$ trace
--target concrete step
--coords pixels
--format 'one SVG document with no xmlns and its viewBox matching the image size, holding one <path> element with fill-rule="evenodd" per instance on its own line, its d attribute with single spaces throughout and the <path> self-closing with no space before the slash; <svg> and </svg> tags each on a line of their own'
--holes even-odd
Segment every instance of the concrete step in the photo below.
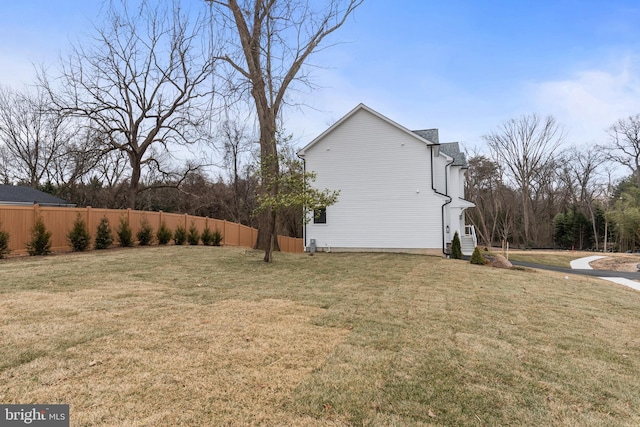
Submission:
<svg viewBox="0 0 640 427">
<path fill-rule="evenodd" d="M 475 248 L 475 245 L 472 237 L 468 236 L 465 236 L 461 237 L 461 250 L 464 256 L 471 256 Z"/>
</svg>

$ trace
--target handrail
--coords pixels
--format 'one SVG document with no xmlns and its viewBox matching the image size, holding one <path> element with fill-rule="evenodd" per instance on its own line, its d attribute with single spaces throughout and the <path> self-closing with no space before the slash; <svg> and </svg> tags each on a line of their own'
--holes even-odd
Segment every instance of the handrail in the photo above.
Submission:
<svg viewBox="0 0 640 427">
<path fill-rule="evenodd" d="M 474 225 L 465 225 L 465 236 L 471 236 L 473 240 L 474 246 L 477 246 L 477 237 Z"/>
</svg>

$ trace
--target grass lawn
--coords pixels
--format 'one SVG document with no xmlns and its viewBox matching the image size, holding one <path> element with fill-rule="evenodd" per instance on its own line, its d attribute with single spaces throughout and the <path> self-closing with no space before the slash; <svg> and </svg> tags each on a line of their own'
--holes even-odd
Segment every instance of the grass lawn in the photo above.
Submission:
<svg viewBox="0 0 640 427">
<path fill-rule="evenodd" d="M 293 426 L 362 425 L 382 426 L 441 425 L 455 426 L 542 425 L 571 426 L 638 426 L 640 422 L 640 292 L 594 278 L 535 271 L 501 270 L 436 257 L 396 254 L 276 254 L 274 264 L 263 264 L 261 252 L 228 248 L 173 246 L 0 260 L 0 403 L 69 403 L 71 425 L 148 426 L 271 425 Z"/>
</svg>

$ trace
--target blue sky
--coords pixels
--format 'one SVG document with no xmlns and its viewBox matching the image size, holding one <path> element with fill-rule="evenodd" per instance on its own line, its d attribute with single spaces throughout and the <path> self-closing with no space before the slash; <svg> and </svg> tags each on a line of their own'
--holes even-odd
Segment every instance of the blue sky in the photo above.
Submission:
<svg viewBox="0 0 640 427">
<path fill-rule="evenodd" d="M 606 129 L 618 119 L 640 113 L 640 3 L 636 0 L 541 0 L 537 1 L 443 0 L 390 2 L 386 0 L 366 0 L 345 26 L 332 36 L 331 42 L 344 41 L 312 58 L 312 63 L 323 66 L 314 73 L 314 82 L 321 88 L 299 94 L 298 99 L 309 107 L 288 112 L 286 127 L 303 146 L 360 102 L 411 129 L 438 127 L 442 141 L 460 141 L 469 150 L 485 150 L 481 137 L 508 119 L 529 113 L 552 114 L 566 128 L 566 143 L 580 145 L 607 142 Z M 69 42 L 91 34 L 91 21 L 98 21 L 101 1 L 59 0 L 25 0 L 21 2 L 4 2 L 0 8 L 0 84 L 16 86 L 33 82 L 33 62 L 54 67 L 57 56 L 68 49 Z"/>
</svg>

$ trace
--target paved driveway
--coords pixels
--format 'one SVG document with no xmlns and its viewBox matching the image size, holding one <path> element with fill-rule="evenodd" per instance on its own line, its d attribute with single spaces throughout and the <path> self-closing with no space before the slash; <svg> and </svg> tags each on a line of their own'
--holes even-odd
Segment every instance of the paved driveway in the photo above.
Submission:
<svg viewBox="0 0 640 427">
<path fill-rule="evenodd" d="M 588 263 L 602 257 L 594 256 L 571 261 L 574 268 L 565 268 L 540 264 L 516 261 L 511 261 L 513 265 L 532 268 L 554 271 L 567 274 L 578 274 L 596 277 L 623 285 L 640 291 L 640 272 L 626 272 L 603 270 L 595 270 L 590 267 Z"/>
</svg>

